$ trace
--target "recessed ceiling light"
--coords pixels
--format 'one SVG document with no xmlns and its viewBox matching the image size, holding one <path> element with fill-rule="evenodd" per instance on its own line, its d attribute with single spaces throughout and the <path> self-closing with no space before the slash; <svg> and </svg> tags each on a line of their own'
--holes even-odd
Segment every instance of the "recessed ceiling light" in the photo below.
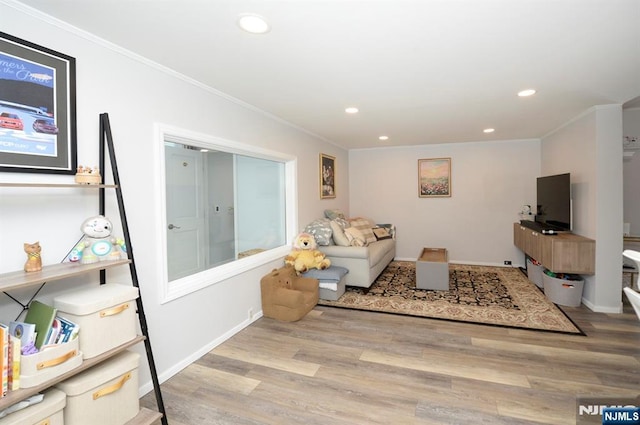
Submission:
<svg viewBox="0 0 640 425">
<path fill-rule="evenodd" d="M 350 114 L 354 114 L 359 112 L 359 109 L 355 107 L 347 107 L 345 110 L 345 112 Z"/>
<path fill-rule="evenodd" d="M 518 96 L 521 97 L 526 97 L 531 96 L 536 93 L 536 90 L 532 89 L 527 89 L 519 92 L 518 91 Z"/>
<path fill-rule="evenodd" d="M 238 20 L 237 22 L 240 28 L 250 33 L 255 34 L 262 34 L 267 33 L 270 29 L 270 27 L 264 18 L 258 15 L 252 14 L 242 14 L 238 16 Z"/>
<path fill-rule="evenodd" d="M 379 136 L 379 140 L 384 141 L 388 140 L 389 138 L 388 136 L 382 135 L 383 136 Z"/>
<path fill-rule="evenodd" d="M 492 133 L 496 130 L 493 128 L 486 128 L 488 129 L 484 129 L 483 132 L 486 133 Z"/>
</svg>

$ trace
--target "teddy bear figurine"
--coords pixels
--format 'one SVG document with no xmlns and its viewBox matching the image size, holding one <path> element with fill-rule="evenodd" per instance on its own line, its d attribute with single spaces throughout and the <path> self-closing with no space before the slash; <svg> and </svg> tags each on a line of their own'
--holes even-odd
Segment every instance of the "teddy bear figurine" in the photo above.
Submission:
<svg viewBox="0 0 640 425">
<path fill-rule="evenodd" d="M 101 215 L 88 218 L 81 224 L 81 230 L 84 235 L 68 256 L 69 261 L 84 264 L 92 264 L 100 261 L 117 260 L 125 258 L 126 248 L 124 240 L 112 236 L 112 222 L 107 218 Z"/>
<path fill-rule="evenodd" d="M 313 235 L 306 233 L 301 233 L 293 240 L 293 250 L 284 258 L 285 264 L 293 266 L 298 274 L 303 273 L 311 269 L 316 268 L 322 270 L 328 268 L 331 263 L 329 259 L 325 258 L 325 254 L 317 250 L 317 244 Z"/>
</svg>

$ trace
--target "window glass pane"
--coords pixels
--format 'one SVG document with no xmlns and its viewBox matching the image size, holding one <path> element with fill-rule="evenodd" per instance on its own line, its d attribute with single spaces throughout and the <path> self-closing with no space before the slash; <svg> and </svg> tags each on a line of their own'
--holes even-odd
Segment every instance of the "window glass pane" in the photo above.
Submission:
<svg viewBox="0 0 640 425">
<path fill-rule="evenodd" d="M 286 225 L 285 162 L 271 160 L 165 141 L 166 206 L 167 228 L 167 263 L 168 281 L 174 281 L 267 250 L 286 245 Z"/>
</svg>

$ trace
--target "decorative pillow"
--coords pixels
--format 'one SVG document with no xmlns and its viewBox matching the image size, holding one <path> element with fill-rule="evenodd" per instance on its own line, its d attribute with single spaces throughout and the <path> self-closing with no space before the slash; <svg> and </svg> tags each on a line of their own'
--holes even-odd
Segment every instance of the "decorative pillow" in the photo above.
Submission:
<svg viewBox="0 0 640 425">
<path fill-rule="evenodd" d="M 351 221 L 350 220 L 351 227 L 354 227 L 359 230 L 362 234 L 367 245 L 370 243 L 376 242 L 376 237 L 373 232 L 371 223 L 366 219 L 356 219 Z"/>
<path fill-rule="evenodd" d="M 349 246 L 350 244 L 349 240 L 345 234 L 343 226 L 336 220 L 330 221 L 330 226 L 332 230 L 333 241 L 334 241 L 336 245 L 343 246 Z"/>
<path fill-rule="evenodd" d="M 395 239 L 396 233 L 396 229 L 395 225 L 391 224 L 377 224 L 376 228 L 377 227 L 386 228 L 392 238 Z"/>
<path fill-rule="evenodd" d="M 317 219 L 307 225 L 303 231 L 303 232 L 312 234 L 315 238 L 316 242 L 319 246 L 327 246 L 332 244 L 332 230 L 330 224 L 330 220 L 326 219 Z"/>
<path fill-rule="evenodd" d="M 344 230 L 344 232 L 349 241 L 349 246 L 357 246 L 359 247 L 364 246 L 367 244 L 362 232 L 355 227 L 352 226 Z"/>
<path fill-rule="evenodd" d="M 372 229 L 373 232 L 377 240 L 390 239 L 392 238 L 392 236 L 389 232 L 387 228 L 381 227 L 377 227 Z"/>
<path fill-rule="evenodd" d="M 324 211 L 325 217 L 329 219 L 329 220 L 333 220 L 337 218 L 345 219 L 346 217 L 342 211 L 338 209 L 334 209 L 332 210 L 328 209 Z"/>
</svg>

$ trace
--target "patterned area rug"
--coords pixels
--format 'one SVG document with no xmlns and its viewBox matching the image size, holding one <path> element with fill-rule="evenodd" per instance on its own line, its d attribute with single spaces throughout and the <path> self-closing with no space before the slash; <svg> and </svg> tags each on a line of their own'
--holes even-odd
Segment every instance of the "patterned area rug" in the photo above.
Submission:
<svg viewBox="0 0 640 425">
<path fill-rule="evenodd" d="M 337 301 L 319 300 L 321 305 L 407 315 L 510 327 L 585 335 L 571 320 L 516 268 L 461 265 L 450 264 L 449 269 L 450 274 L 449 291 L 438 291 L 417 289 L 415 285 L 415 262 L 393 260 L 369 288 L 347 287 L 346 292 Z"/>
</svg>

